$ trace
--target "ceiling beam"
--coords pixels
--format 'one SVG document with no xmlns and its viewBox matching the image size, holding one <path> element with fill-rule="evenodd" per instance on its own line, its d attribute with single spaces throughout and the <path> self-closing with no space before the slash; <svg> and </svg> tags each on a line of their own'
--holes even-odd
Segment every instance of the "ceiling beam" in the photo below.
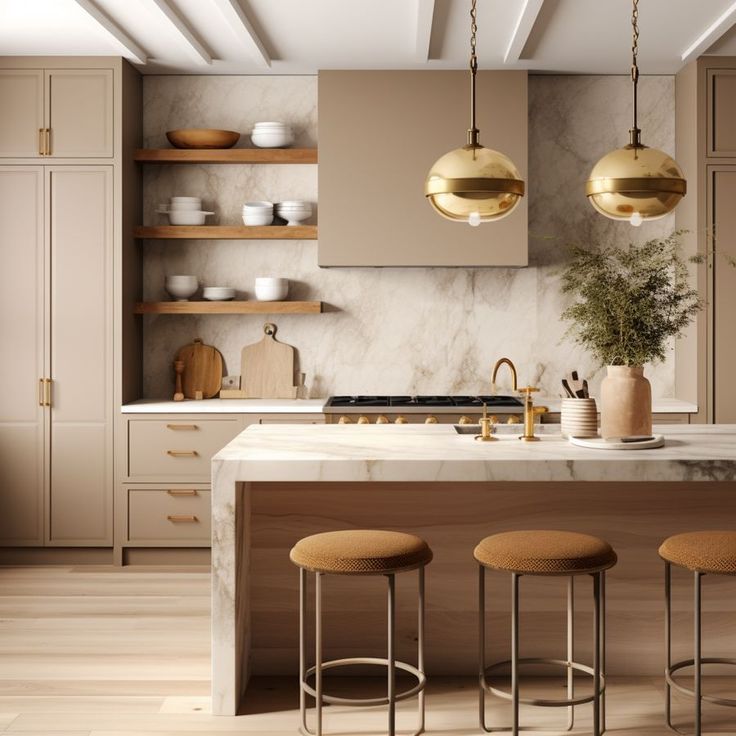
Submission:
<svg viewBox="0 0 736 736">
<path fill-rule="evenodd" d="M 681 60 L 685 64 L 699 56 L 709 48 L 725 34 L 736 22 L 736 2 L 733 2 L 725 11 L 688 46 L 681 56 Z"/>
<path fill-rule="evenodd" d="M 422 63 L 428 61 L 429 57 L 432 26 L 435 7 L 435 0 L 416 0 L 417 8 L 416 42 L 415 53 L 416 61 Z"/>
<path fill-rule="evenodd" d="M 265 47 L 246 16 L 238 0 L 214 0 L 214 1 L 235 34 L 245 45 L 249 52 L 260 65 L 266 67 L 271 67 L 271 59 Z"/>
<path fill-rule="evenodd" d="M 201 42 L 186 23 L 169 4 L 167 0 L 151 0 L 151 1 L 176 30 L 185 42 L 188 48 L 200 63 L 208 64 L 212 64 L 212 58 Z"/>
<path fill-rule="evenodd" d="M 87 14 L 95 20 L 98 24 L 116 44 L 122 47 L 124 51 L 123 56 L 139 64 L 144 65 L 147 63 L 147 56 L 145 52 L 122 28 L 90 0 L 74 0 Z"/>
<path fill-rule="evenodd" d="M 544 0 L 524 0 L 524 4 L 520 13 L 515 27 L 512 33 L 506 52 L 504 59 L 504 63 L 514 63 L 518 62 L 531 33 L 537 18 L 541 10 Z"/>
</svg>

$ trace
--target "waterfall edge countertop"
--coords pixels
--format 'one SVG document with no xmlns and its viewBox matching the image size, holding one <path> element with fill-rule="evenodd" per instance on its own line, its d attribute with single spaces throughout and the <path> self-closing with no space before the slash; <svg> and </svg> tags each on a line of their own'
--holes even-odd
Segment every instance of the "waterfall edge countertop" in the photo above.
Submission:
<svg viewBox="0 0 736 736">
<path fill-rule="evenodd" d="M 513 436 L 501 436 L 497 442 L 476 442 L 472 435 L 458 435 L 450 425 L 290 425 L 250 426 L 213 457 L 213 482 L 222 474 L 234 481 L 342 481 L 415 481 L 430 482 L 453 481 L 681 481 L 736 480 L 736 425 L 661 425 L 654 430 L 666 437 L 665 447 L 646 450 L 599 450 L 573 446 L 558 435 L 541 435 L 540 442 L 526 443 Z"/>
</svg>

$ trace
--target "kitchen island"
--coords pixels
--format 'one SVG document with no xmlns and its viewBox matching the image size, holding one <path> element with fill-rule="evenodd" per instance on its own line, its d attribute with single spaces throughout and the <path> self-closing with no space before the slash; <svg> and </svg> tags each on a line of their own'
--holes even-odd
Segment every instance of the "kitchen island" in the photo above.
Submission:
<svg viewBox="0 0 736 736">
<path fill-rule="evenodd" d="M 486 444 L 456 433 L 451 425 L 285 425 L 249 427 L 217 454 L 212 461 L 212 712 L 235 715 L 249 675 L 297 672 L 297 572 L 288 559 L 288 549 L 303 535 L 340 528 L 384 528 L 409 530 L 424 537 L 436 553 L 427 573 L 427 667 L 429 675 L 475 673 L 476 571 L 471 552 L 479 539 L 493 532 L 512 529 L 557 528 L 592 533 L 606 538 L 619 553 L 619 564 L 610 572 L 608 592 L 608 673 L 657 676 L 662 670 L 662 565 L 655 551 L 663 538 L 682 531 L 733 527 L 736 516 L 736 425 L 669 425 L 658 428 L 667 437 L 664 448 L 645 450 L 593 450 L 572 446 L 557 435 L 544 435 L 538 443 L 523 443 L 511 435 Z M 360 641 L 362 656 L 378 656 L 383 646 L 383 598 L 380 589 L 344 578 L 326 586 L 326 657 L 341 656 Z M 564 584 L 554 579 L 527 579 L 522 587 L 522 646 L 539 657 L 558 656 L 564 649 Z M 729 579 L 707 580 L 709 626 L 706 647 L 715 650 L 733 634 L 723 624 L 732 616 L 724 586 Z M 489 657 L 501 658 L 506 632 L 507 578 L 499 575 L 489 591 L 490 626 L 500 627 L 500 635 L 491 639 Z M 413 646 L 414 581 L 398 579 L 399 656 L 409 657 Z M 674 626 L 688 632 L 690 588 L 674 575 Z M 579 584 L 579 658 L 589 655 L 589 590 Z"/>
</svg>

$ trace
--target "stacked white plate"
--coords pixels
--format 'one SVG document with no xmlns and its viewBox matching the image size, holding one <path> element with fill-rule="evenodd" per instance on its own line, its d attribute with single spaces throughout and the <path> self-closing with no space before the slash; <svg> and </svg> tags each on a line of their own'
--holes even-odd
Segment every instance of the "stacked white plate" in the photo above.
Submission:
<svg viewBox="0 0 736 736">
<path fill-rule="evenodd" d="M 276 214 L 280 217 L 286 220 L 289 226 L 295 226 L 312 216 L 312 207 L 310 203 L 305 201 L 286 201 L 276 204 L 275 208 Z"/>
<path fill-rule="evenodd" d="M 598 436 L 598 420 L 596 403 L 594 398 L 582 399 L 567 398 L 562 400 L 561 407 L 561 433 L 563 437 L 578 437 L 589 438 Z"/>
<path fill-rule="evenodd" d="M 246 202 L 242 208 L 242 218 L 245 225 L 250 226 L 266 226 L 272 223 L 274 215 L 274 205 L 270 202 L 260 201 L 258 202 Z"/>
<path fill-rule="evenodd" d="M 214 212 L 202 210 L 202 205 L 201 198 L 195 197 L 186 197 L 178 196 L 171 198 L 169 203 L 161 204 L 156 211 L 161 214 L 166 214 L 169 218 L 170 224 L 175 225 L 200 225 L 204 224 L 206 216 L 214 213 Z"/>
<path fill-rule="evenodd" d="M 291 145 L 294 139 L 293 133 L 290 127 L 286 124 L 279 122 L 256 122 L 251 135 L 251 140 L 255 146 L 265 148 L 272 148 L 285 147 Z"/>
<path fill-rule="evenodd" d="M 231 287 L 213 286 L 208 286 L 203 288 L 203 299 L 210 301 L 228 301 L 233 299 L 235 295 L 235 289 Z"/>
</svg>

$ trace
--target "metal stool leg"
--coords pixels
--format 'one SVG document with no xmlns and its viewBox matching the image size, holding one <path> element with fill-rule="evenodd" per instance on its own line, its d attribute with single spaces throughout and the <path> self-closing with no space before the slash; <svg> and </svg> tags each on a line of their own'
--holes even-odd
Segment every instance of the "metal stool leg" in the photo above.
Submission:
<svg viewBox="0 0 736 736">
<path fill-rule="evenodd" d="M 595 573 L 593 576 L 594 598 L 594 623 L 593 680 L 593 691 L 594 695 L 593 704 L 593 736 L 600 736 L 600 688 L 601 684 L 600 671 L 600 622 L 601 624 L 600 609 L 601 573 Z"/>
<path fill-rule="evenodd" d="M 300 709 L 301 729 L 303 733 L 312 734 L 313 732 L 308 728 L 306 720 L 306 693 L 304 687 L 306 680 L 306 622 L 307 600 L 307 573 L 305 569 L 300 568 L 299 573 L 300 592 L 299 615 L 299 656 L 300 690 L 299 696 L 300 702 Z"/>
<path fill-rule="evenodd" d="M 492 732 L 485 724 L 485 647 L 485 567 L 479 564 L 478 567 L 479 576 L 478 581 L 478 588 L 479 594 L 478 601 L 479 623 L 479 724 L 482 730 L 488 733 Z"/>
<path fill-rule="evenodd" d="M 315 576 L 315 670 L 315 681 L 316 701 L 315 705 L 316 713 L 316 736 L 322 736 L 322 625 L 322 573 L 317 572 Z"/>
<path fill-rule="evenodd" d="M 567 604 L 567 661 L 569 666 L 574 660 L 574 576 L 568 577 Z M 567 691 L 568 699 L 572 700 L 574 697 L 574 672 L 572 667 L 568 667 L 567 674 Z M 568 706 L 568 714 L 567 731 L 572 730 L 574 726 L 574 706 Z"/>
<path fill-rule="evenodd" d="M 420 567 L 418 571 L 418 614 L 417 629 L 418 633 L 417 656 L 417 667 L 421 674 L 425 674 L 424 649 L 425 606 L 425 580 L 424 567 Z M 419 724 L 415 736 L 424 732 L 425 728 L 425 694 L 423 688 L 418 695 Z"/>
<path fill-rule="evenodd" d="M 676 730 L 671 719 L 671 687 L 666 675 L 669 671 L 672 664 L 671 616 L 671 567 L 669 562 L 664 562 L 665 576 L 665 648 L 666 654 L 665 687 L 665 714 L 666 724 L 668 728 L 674 731 Z"/>
<path fill-rule="evenodd" d="M 701 736 L 701 716 L 702 708 L 701 689 L 702 681 L 701 642 L 701 590 L 702 574 L 696 571 L 694 574 L 694 682 L 695 704 L 695 736 Z"/>
<path fill-rule="evenodd" d="M 512 619 L 511 644 L 512 654 L 511 658 L 512 700 L 512 736 L 518 736 L 519 730 L 519 676 L 518 671 L 519 649 L 519 581 L 521 576 L 516 573 L 512 573 Z"/>
<path fill-rule="evenodd" d="M 605 683 L 606 667 L 606 571 L 600 572 L 600 668 L 601 676 Z M 600 734 L 605 733 L 606 727 L 606 692 L 605 685 L 600 697 Z"/>
<path fill-rule="evenodd" d="M 394 625 L 395 619 L 395 576 L 392 574 L 387 575 L 388 581 L 388 644 L 387 648 L 388 670 L 388 685 L 387 689 L 388 705 L 388 736 L 395 736 L 395 629 Z"/>
</svg>

